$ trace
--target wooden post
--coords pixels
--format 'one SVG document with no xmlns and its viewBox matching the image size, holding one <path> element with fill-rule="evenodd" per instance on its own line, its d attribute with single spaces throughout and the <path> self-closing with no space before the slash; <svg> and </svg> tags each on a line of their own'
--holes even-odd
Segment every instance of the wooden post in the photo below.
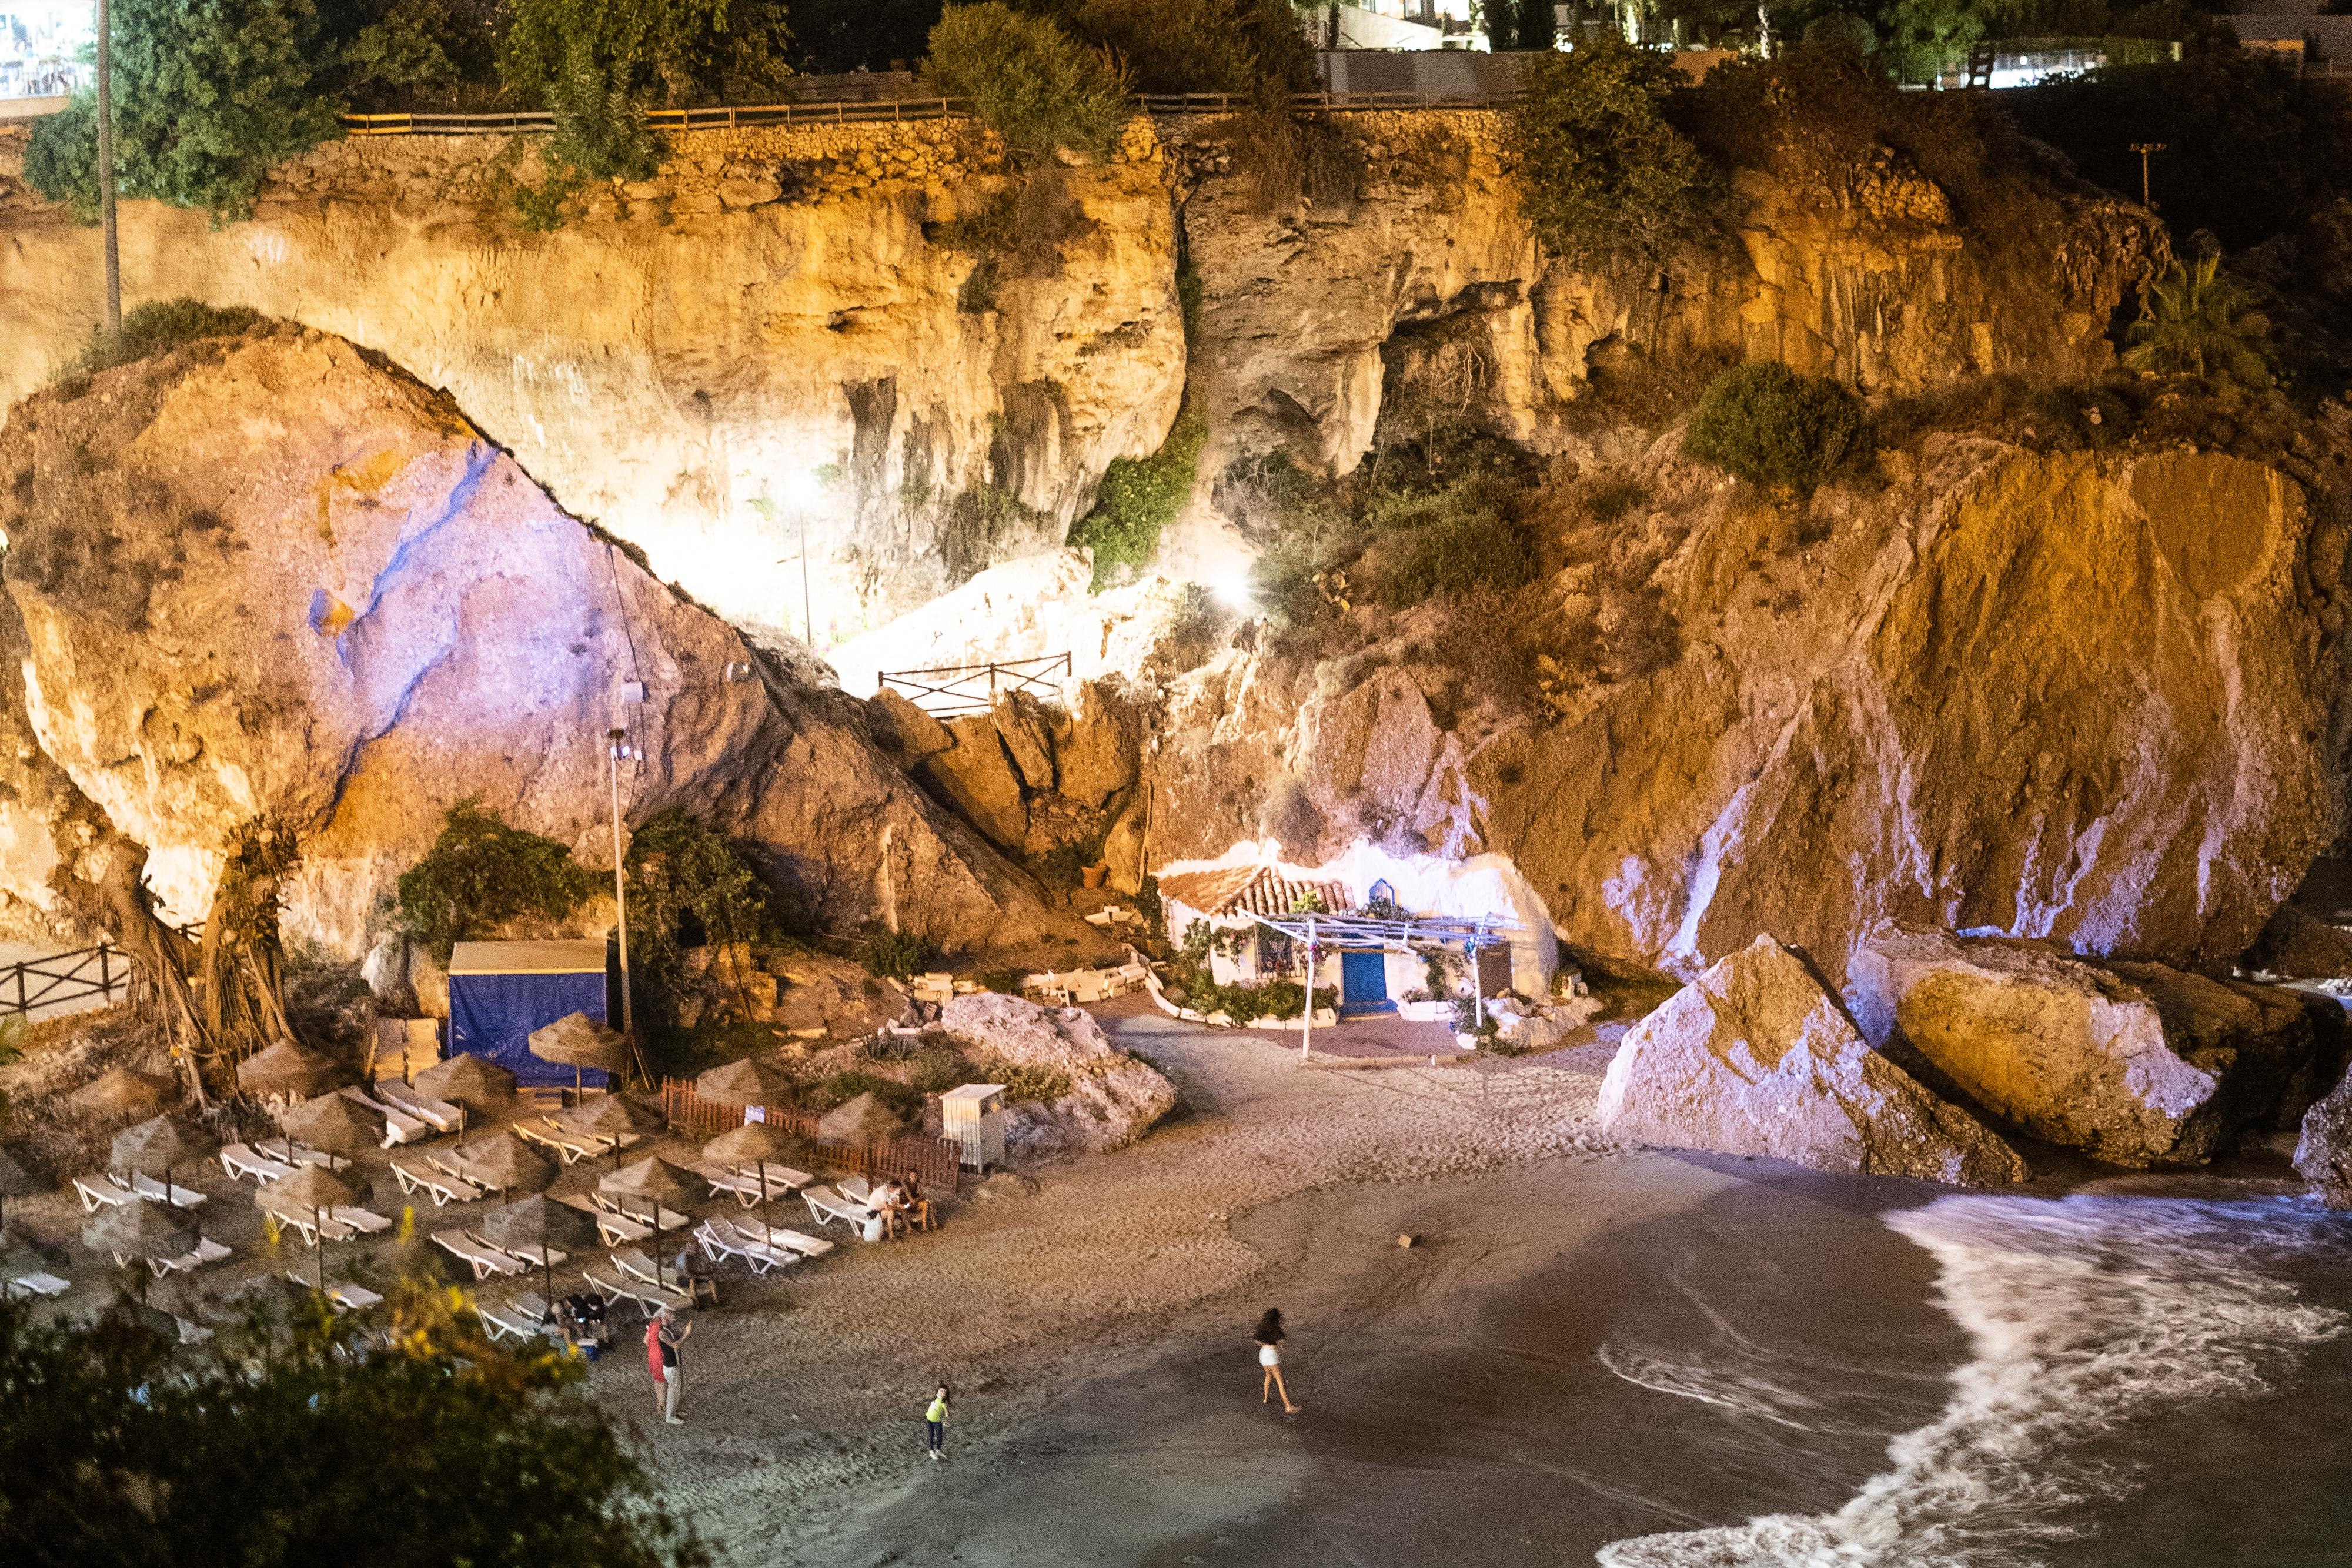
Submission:
<svg viewBox="0 0 2352 1568">
<path fill-rule="evenodd" d="M 1311 1036 L 1314 1009 L 1313 994 L 1317 955 L 1314 919 L 1311 913 L 1308 917 L 1305 963 L 1305 998 L 1302 1010 L 1302 1061 L 1308 1060 L 1311 1054 Z"/>
<path fill-rule="evenodd" d="M 96 53 L 97 88 L 97 150 L 104 272 L 104 327 L 110 337 L 120 333 L 121 326 L 121 284 L 111 117 L 110 52 L 110 12 L 109 0 L 98 0 Z"/>
</svg>

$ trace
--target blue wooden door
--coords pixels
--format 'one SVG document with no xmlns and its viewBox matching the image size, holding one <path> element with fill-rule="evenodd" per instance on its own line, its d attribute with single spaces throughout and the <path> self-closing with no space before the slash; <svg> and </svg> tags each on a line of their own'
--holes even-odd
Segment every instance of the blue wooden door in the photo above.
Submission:
<svg viewBox="0 0 2352 1568">
<path fill-rule="evenodd" d="M 1351 952 L 1341 953 L 1342 1007 L 1349 1011 L 1387 1010 L 1392 1007 L 1385 989 L 1385 955 L 1380 952 Z"/>
</svg>

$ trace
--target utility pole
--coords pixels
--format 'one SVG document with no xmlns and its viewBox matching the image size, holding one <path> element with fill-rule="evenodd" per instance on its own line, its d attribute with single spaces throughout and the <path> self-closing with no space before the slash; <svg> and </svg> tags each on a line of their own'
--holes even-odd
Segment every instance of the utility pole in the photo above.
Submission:
<svg viewBox="0 0 2352 1568">
<path fill-rule="evenodd" d="M 116 183 L 113 157 L 110 74 L 110 0 L 97 0 L 97 149 L 105 287 L 104 326 L 109 336 L 119 334 L 121 325 L 121 287 L 116 204 Z"/>
<path fill-rule="evenodd" d="M 2150 211 L 2154 211 L 2150 194 L 2149 173 L 2149 156 L 2166 151 L 2168 145 L 2161 142 L 2135 142 L 2130 144 L 2132 150 L 2139 154 L 2142 160 L 2143 180 L 2143 206 Z"/>
<path fill-rule="evenodd" d="M 618 763 L 625 751 L 625 729 L 615 727 L 609 732 L 608 759 L 611 786 L 611 817 L 614 852 L 622 1007 L 622 1031 L 634 1040 L 632 1003 L 626 929 L 625 895 L 625 876 L 617 777 Z"/>
</svg>

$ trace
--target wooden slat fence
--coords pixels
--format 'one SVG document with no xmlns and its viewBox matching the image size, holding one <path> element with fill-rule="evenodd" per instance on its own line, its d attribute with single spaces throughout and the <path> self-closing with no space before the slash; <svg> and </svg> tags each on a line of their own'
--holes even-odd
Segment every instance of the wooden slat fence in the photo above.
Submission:
<svg viewBox="0 0 2352 1568">
<path fill-rule="evenodd" d="M 869 1176 L 899 1178 L 913 1170 L 923 1188 L 953 1196 L 961 1172 L 961 1146 L 951 1140 L 916 1135 L 869 1143 L 844 1144 L 821 1138 L 816 1132 L 817 1114 L 782 1107 L 762 1107 L 764 1121 L 810 1140 L 824 1161 Z M 743 1124 L 744 1109 L 702 1101 L 690 1081 L 665 1077 L 660 1087 L 661 1106 L 672 1127 L 698 1138 L 714 1136 Z"/>
</svg>

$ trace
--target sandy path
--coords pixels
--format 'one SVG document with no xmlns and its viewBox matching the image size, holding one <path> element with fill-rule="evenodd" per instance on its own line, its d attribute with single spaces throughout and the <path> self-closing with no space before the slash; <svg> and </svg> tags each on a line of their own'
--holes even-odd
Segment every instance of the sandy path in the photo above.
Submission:
<svg viewBox="0 0 2352 1568">
<path fill-rule="evenodd" d="M 1263 1256 L 1234 1235 L 1233 1221 L 1246 1211 L 1320 1186 L 1484 1172 L 1538 1159 L 1604 1151 L 1590 1118 L 1597 1081 L 1590 1072 L 1530 1061 L 1433 1069 L 1309 1072 L 1274 1043 L 1133 1012 L 1105 1020 L 1123 1044 L 1151 1059 L 1184 1092 L 1178 1118 L 1134 1149 L 1072 1159 L 1038 1170 L 1035 1197 L 962 1207 L 943 1232 L 873 1248 L 853 1243 L 800 1277 L 779 1284 L 729 1277 L 724 1306 L 702 1312 L 688 1348 L 688 1426 L 646 1430 L 666 1498 L 745 1563 L 789 1562 L 817 1521 L 905 1475 L 906 1431 L 938 1377 L 986 1398 L 994 1421 L 1013 1424 L 1060 1391 L 1059 1378 L 1153 1345 L 1170 1314 L 1235 1290 L 1264 1268 Z M 594 1368 L 593 1386 L 629 1420 L 651 1413 L 642 1355 L 625 1348 Z"/>
</svg>

